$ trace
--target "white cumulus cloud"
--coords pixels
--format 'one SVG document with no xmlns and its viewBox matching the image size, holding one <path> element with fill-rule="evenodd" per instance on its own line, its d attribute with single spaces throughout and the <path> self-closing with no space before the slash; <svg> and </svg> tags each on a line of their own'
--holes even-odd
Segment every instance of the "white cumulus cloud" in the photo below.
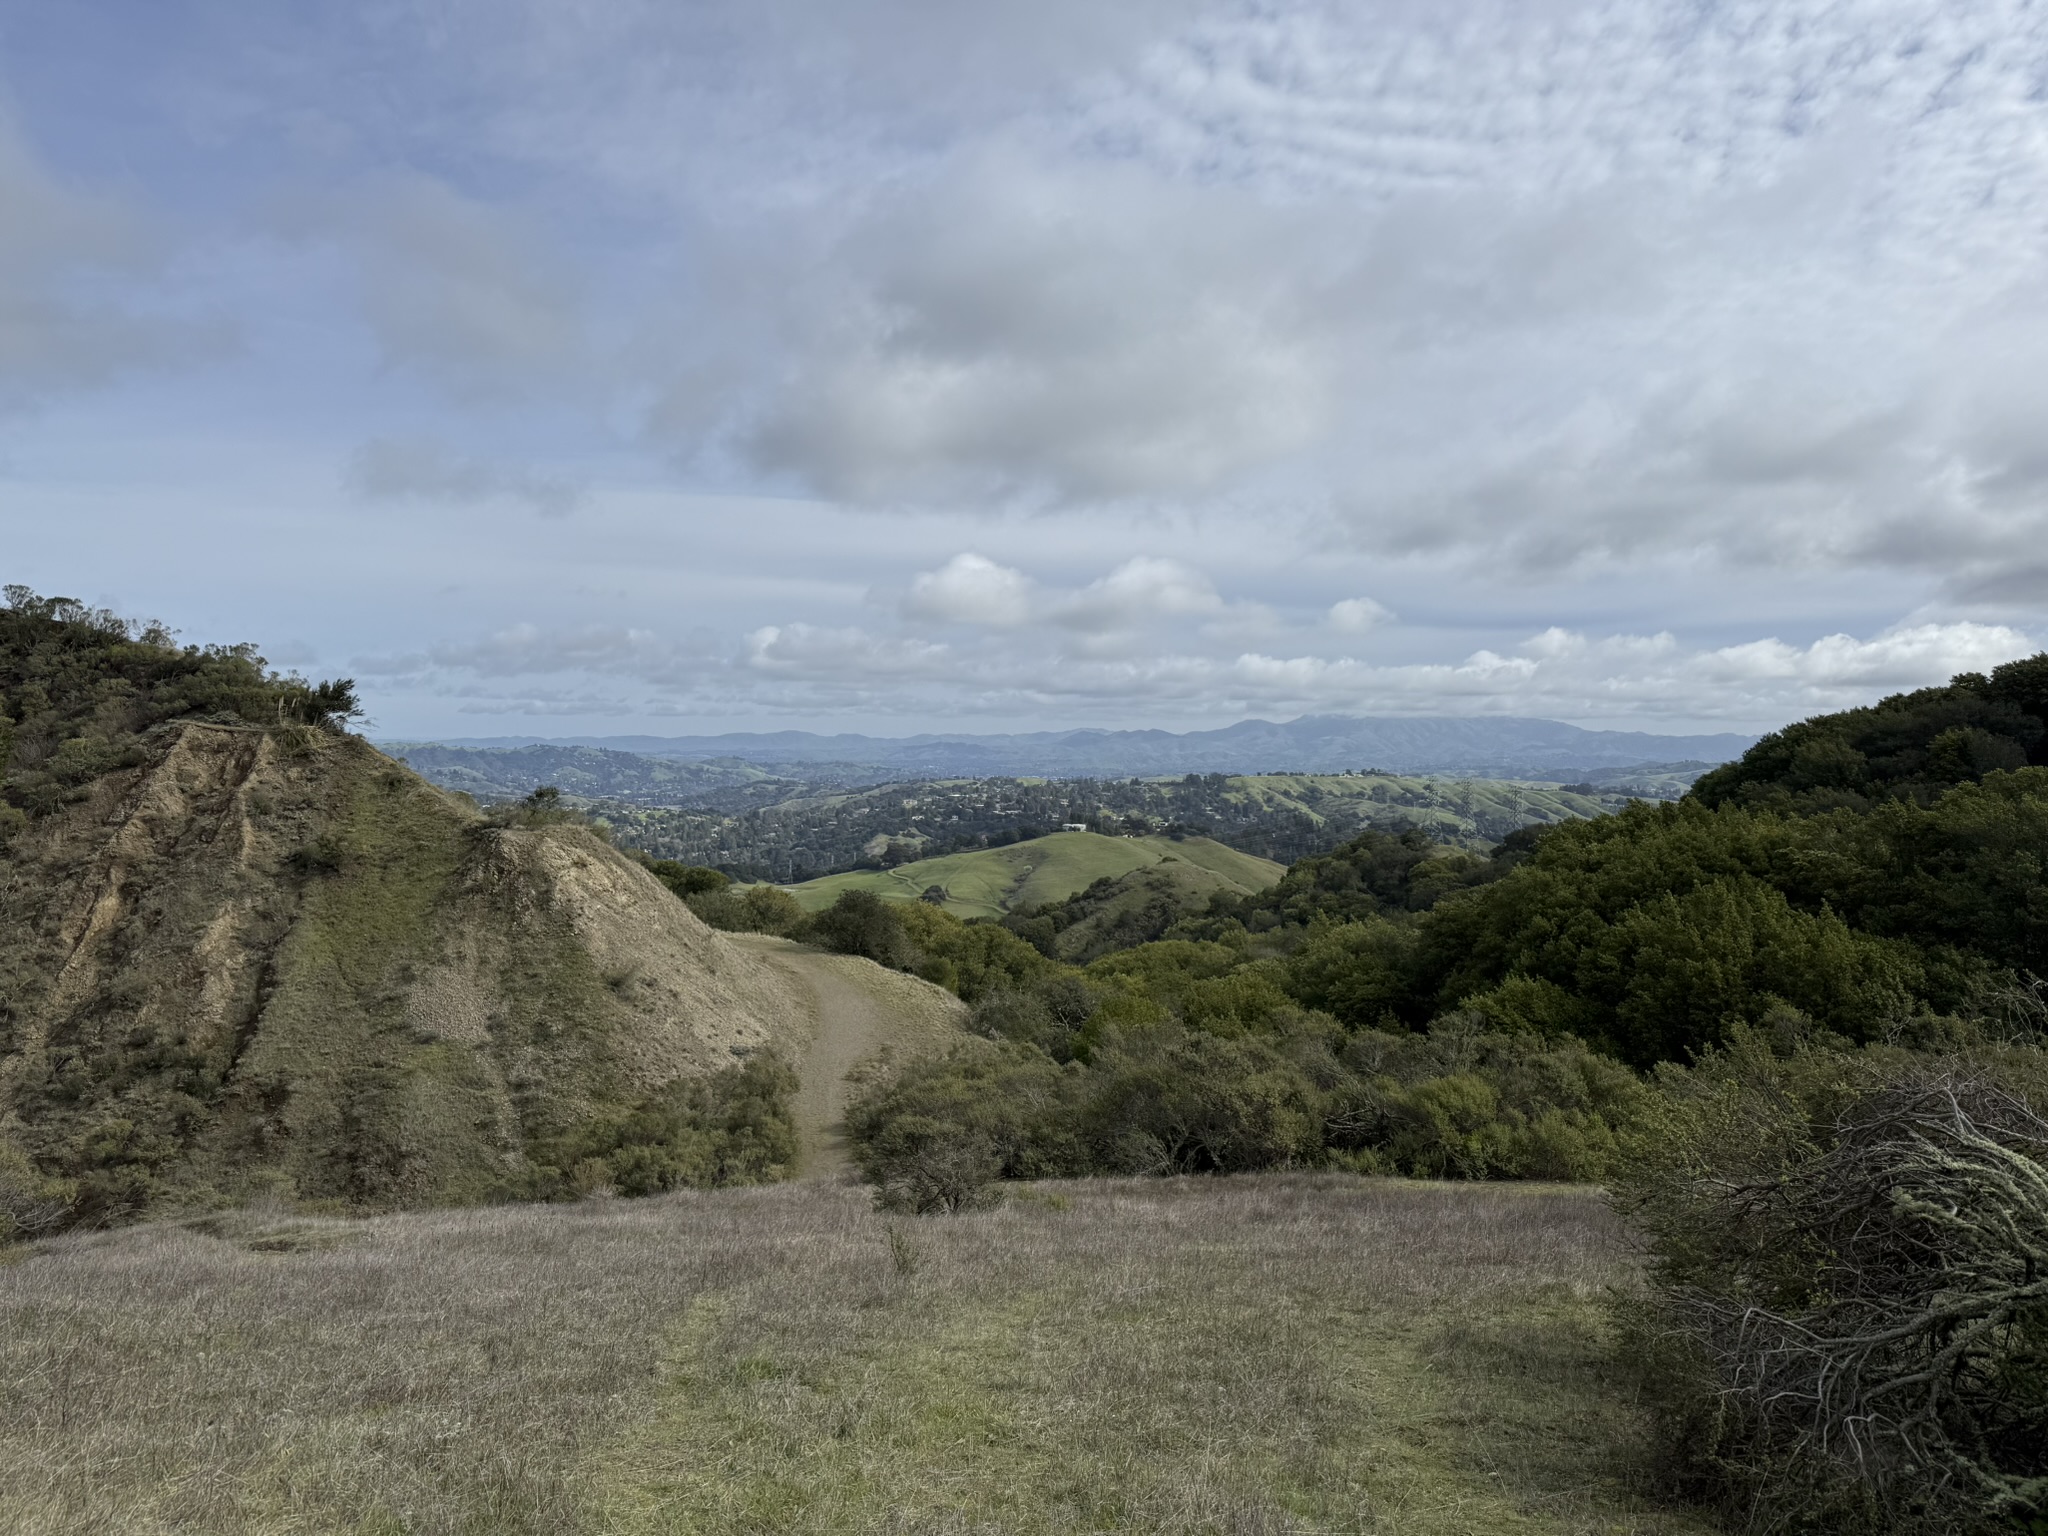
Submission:
<svg viewBox="0 0 2048 1536">
<path fill-rule="evenodd" d="M 1327 622 L 1332 629 L 1345 633 L 1360 633 L 1394 620 L 1395 615 L 1382 604 L 1368 597 L 1356 597 L 1341 600 L 1333 604 L 1328 611 Z"/>
<path fill-rule="evenodd" d="M 908 617 L 944 623 L 965 623 L 1008 628 L 1026 623 L 1032 618 L 1035 583 L 1022 572 L 974 553 L 961 553 L 936 570 L 917 574 L 902 605 Z"/>
<path fill-rule="evenodd" d="M 1182 562 L 1163 557 L 1136 557 L 1062 600 L 1052 612 L 1056 623 L 1085 633 L 1126 629 L 1154 618 L 1217 613 L 1226 606 L 1208 576 Z"/>
<path fill-rule="evenodd" d="M 746 637 L 744 665 L 759 671 L 794 678 L 857 678 L 869 679 L 941 672 L 949 658 L 946 645 L 909 638 L 878 636 L 857 627 L 833 628 L 794 623 L 760 628 Z"/>
</svg>

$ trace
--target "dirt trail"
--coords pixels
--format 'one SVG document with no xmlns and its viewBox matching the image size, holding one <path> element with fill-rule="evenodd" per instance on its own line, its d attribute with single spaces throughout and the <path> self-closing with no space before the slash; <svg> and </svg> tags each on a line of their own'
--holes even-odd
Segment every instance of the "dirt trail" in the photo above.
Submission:
<svg viewBox="0 0 2048 1536">
<path fill-rule="evenodd" d="M 826 953 L 765 935 L 730 934 L 725 937 L 791 975 L 811 1009 L 812 1035 L 798 1066 L 801 1084 L 794 1108 L 802 1143 L 801 1176 L 808 1179 L 837 1178 L 851 1167 L 841 1120 L 850 1094 L 848 1073 L 887 1046 L 900 1058 L 941 1049 L 966 1020 L 966 1008 L 948 992 L 910 976 L 889 971 L 863 959 Z"/>
</svg>

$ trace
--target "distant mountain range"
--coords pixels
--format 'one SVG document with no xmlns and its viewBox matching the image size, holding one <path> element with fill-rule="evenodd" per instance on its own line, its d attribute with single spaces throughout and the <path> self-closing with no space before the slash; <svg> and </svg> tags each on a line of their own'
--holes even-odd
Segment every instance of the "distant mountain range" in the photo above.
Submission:
<svg viewBox="0 0 2048 1536">
<path fill-rule="evenodd" d="M 1218 730 L 1187 732 L 1088 729 L 1011 734 L 925 734 L 897 738 L 791 731 L 691 737 L 624 736 L 459 738 L 440 743 L 461 748 L 586 747 L 685 761 L 732 760 L 786 770 L 829 764 L 852 765 L 902 778 L 1016 776 L 1121 777 L 1192 773 L 1327 772 L 1375 767 L 1393 772 L 1566 781 L 1599 779 L 1646 767 L 1700 769 L 1739 757 L 1757 738 L 1741 734 L 1681 735 L 1589 730 L 1550 720 L 1509 717 L 1358 717 L 1319 715 L 1283 723 L 1249 720 Z"/>
<path fill-rule="evenodd" d="M 761 766 L 725 759 L 685 759 L 559 743 L 485 748 L 437 743 L 386 741 L 380 747 L 441 787 L 466 792 L 481 800 L 517 798 L 548 784 L 572 796 L 631 804 L 686 805 L 729 811 L 783 799 L 816 782 L 820 775 L 780 776 Z"/>
</svg>

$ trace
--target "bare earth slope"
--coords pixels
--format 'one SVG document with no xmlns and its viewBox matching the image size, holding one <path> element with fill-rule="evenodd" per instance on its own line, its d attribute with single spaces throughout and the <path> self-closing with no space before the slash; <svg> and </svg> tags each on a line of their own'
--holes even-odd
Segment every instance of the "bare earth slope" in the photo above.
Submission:
<svg viewBox="0 0 2048 1536">
<path fill-rule="evenodd" d="M 920 979 L 885 969 L 865 959 L 827 953 L 766 935 L 733 935 L 734 942 L 783 972 L 804 997 L 812 1035 L 797 1060 L 801 1085 L 794 1108 L 802 1143 L 801 1173 L 805 1178 L 831 1178 L 850 1167 L 842 1121 L 857 1069 L 886 1051 L 897 1059 L 940 1049 L 959 1034 L 968 1010 L 955 996 Z"/>
<path fill-rule="evenodd" d="M 115 1220 L 167 1198 L 204 1201 L 269 1190 L 354 1204 L 431 1203 L 482 1198 L 516 1185 L 534 1141 L 681 1076 L 716 1070 L 749 1051 L 800 1040 L 802 1004 L 785 974 L 706 928 L 642 869 L 576 825 L 498 826 L 355 738 L 191 724 L 154 732 L 149 762 L 96 780 L 89 798 L 37 820 L 0 853 L 0 1136 L 76 1187 L 77 1221 Z"/>
</svg>

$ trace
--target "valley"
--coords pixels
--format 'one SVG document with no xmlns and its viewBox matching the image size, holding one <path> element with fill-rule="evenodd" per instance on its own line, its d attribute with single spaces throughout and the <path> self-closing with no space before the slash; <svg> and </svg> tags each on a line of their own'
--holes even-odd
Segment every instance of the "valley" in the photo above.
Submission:
<svg viewBox="0 0 2048 1536">
<path fill-rule="evenodd" d="M 18 1530 L 895 1531 L 1710 1531 L 1763 1511 L 1788 1529 L 1996 1533 L 2047 1475 L 2034 1336 L 2046 1229 L 2048 654 L 1786 727 L 1666 800 L 1563 785 L 1354 772 L 817 785 L 725 763 L 682 792 L 763 797 L 726 813 L 578 797 L 547 783 L 492 800 L 432 783 L 354 734 L 354 685 L 268 673 L 250 647 L 180 647 L 166 631 L 13 587 L 0 614 L 0 1371 L 0 1522 Z M 851 867 L 785 886 L 666 856 L 661 831 L 695 816 L 702 838 L 788 864 L 855 846 Z M 1842 1381 L 1845 1351 L 1891 1372 L 1848 1411 L 1893 1461 L 1837 1455 L 1834 1399 L 1800 1395 L 1807 1364 Z M 1928 1382 L 1930 1358 L 1968 1357 L 1910 1422 L 1873 1403 Z M 529 754 L 529 780 L 585 760 Z"/>
</svg>

